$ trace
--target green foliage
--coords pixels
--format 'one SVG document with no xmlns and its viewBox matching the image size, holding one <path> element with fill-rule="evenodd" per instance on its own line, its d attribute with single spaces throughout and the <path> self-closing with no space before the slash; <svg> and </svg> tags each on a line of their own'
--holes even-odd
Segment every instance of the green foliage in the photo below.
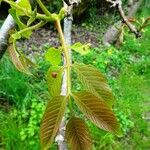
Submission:
<svg viewBox="0 0 150 150">
<path fill-rule="evenodd" d="M 61 91 L 62 76 L 63 72 L 63 68 L 61 67 L 50 67 L 47 73 L 47 81 L 49 92 L 51 96 L 55 96 L 60 95 Z"/>
<path fill-rule="evenodd" d="M 28 79 L 25 75 L 23 75 L 19 72 L 17 71 L 8 58 L 9 57 L 5 57 L 1 60 L 0 65 L 0 84 L 1 82 L 0 91 L 0 97 L 3 98 L 4 98 L 11 103 L 15 104 L 17 107 L 21 107 L 25 106 L 28 100 L 26 101 L 25 102 L 25 97 L 27 97 L 29 93 L 29 86 L 27 85 Z"/>
<path fill-rule="evenodd" d="M 87 55 L 85 54 L 89 53 L 90 44 L 86 44 L 84 45 L 79 42 L 77 43 L 73 44 L 75 45 L 70 46 L 71 49 L 81 54 L 82 55 Z"/>
<path fill-rule="evenodd" d="M 27 10 L 31 11 L 31 7 L 30 2 L 29 0 L 20 0 L 18 4 L 19 6 L 25 8 Z M 17 15 L 21 16 L 24 15 L 25 15 L 25 13 L 19 10 L 15 10 L 17 11 Z"/>
<path fill-rule="evenodd" d="M 49 48 L 45 54 L 45 60 L 50 62 L 52 65 L 56 66 L 60 64 L 61 62 L 61 53 L 60 49 L 58 49 L 51 47 L 53 48 Z"/>
</svg>

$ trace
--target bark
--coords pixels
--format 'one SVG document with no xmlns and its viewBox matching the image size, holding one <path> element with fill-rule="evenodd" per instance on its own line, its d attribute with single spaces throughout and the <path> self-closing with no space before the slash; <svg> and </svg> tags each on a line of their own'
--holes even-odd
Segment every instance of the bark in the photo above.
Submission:
<svg viewBox="0 0 150 150">
<path fill-rule="evenodd" d="M 119 29 L 120 29 L 122 25 L 122 21 L 118 21 L 118 22 L 113 25 L 114 26 L 109 27 L 107 31 L 106 32 L 103 37 L 102 42 L 105 46 L 109 46 L 115 42 L 117 38 L 117 36 L 119 32 L 118 28 Z M 128 8 L 128 13 L 127 18 L 129 18 L 135 15 L 135 14 L 139 8 L 143 1 L 143 0 L 136 1 L 136 0 L 132 3 L 131 4 L 131 0 Z"/>
</svg>

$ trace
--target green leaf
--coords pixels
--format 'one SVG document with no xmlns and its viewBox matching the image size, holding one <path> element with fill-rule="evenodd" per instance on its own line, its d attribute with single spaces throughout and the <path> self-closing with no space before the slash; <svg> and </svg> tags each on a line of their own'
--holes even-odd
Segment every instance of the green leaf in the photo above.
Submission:
<svg viewBox="0 0 150 150">
<path fill-rule="evenodd" d="M 12 61 L 16 68 L 17 69 L 21 72 L 26 73 L 24 74 L 33 75 L 29 72 L 28 68 L 28 64 L 27 66 L 26 64 L 19 53 L 18 53 L 12 44 L 8 47 L 8 52 L 12 60 Z"/>
<path fill-rule="evenodd" d="M 18 4 L 19 6 L 25 9 L 27 10 L 25 11 L 31 11 L 31 7 L 30 2 L 29 0 L 20 0 Z M 17 14 L 18 16 L 22 16 L 26 14 L 20 10 L 17 10 Z"/>
<path fill-rule="evenodd" d="M 52 65 L 56 65 L 56 66 L 60 64 L 61 60 L 61 51 L 60 50 L 53 47 L 51 48 L 47 49 L 49 50 L 45 53 L 45 60 L 50 62 Z"/>
<path fill-rule="evenodd" d="M 16 9 L 9 9 L 9 12 L 15 21 L 17 25 L 18 25 L 20 30 L 27 28 L 27 24 L 26 26 L 20 19 L 16 11 Z M 20 35 L 23 37 L 28 38 L 31 36 L 32 32 L 31 29 L 30 31 L 24 32 Z"/>
<path fill-rule="evenodd" d="M 9 9 L 9 12 L 19 27 L 20 30 L 26 28 L 26 25 L 23 23 L 21 21 L 19 17 L 16 12 L 16 9 Z"/>
<path fill-rule="evenodd" d="M 58 15 L 60 20 L 62 20 L 64 18 L 66 11 L 67 10 L 63 7 L 59 12 L 59 14 Z"/>
<path fill-rule="evenodd" d="M 106 101 L 106 102 L 109 106 L 113 106 L 112 105 L 114 101 L 114 97 L 105 77 L 95 68 L 90 65 L 80 64 L 75 63 L 73 66 L 73 67 L 75 70 L 79 79 L 84 86 L 85 86 L 86 90 L 92 93 L 96 96 L 105 101 Z"/>
<path fill-rule="evenodd" d="M 17 32 L 13 34 L 12 33 L 11 38 L 13 38 L 13 40 L 19 40 L 21 37 L 21 35 Z"/>
<path fill-rule="evenodd" d="M 84 113 L 87 118 L 91 120 L 94 124 L 100 128 L 101 128 L 107 131 L 114 133 L 119 136 L 122 134 L 121 131 L 119 124 L 114 114 L 110 108 L 105 103 L 105 102 L 94 95 L 88 92 L 77 92 L 79 93 L 75 93 L 72 95 L 74 99 L 76 104 L 80 110 Z"/>
<path fill-rule="evenodd" d="M 61 91 L 61 87 L 62 79 L 63 68 L 56 66 L 58 67 L 50 67 L 49 71 L 48 69 L 47 77 L 47 81 L 50 94 L 52 96 L 60 95 Z"/>
<path fill-rule="evenodd" d="M 92 143 L 89 133 L 88 128 L 87 128 L 85 123 L 82 119 L 74 117 L 72 118 L 71 118 L 67 124 L 66 129 L 66 133 L 65 133 L 68 145 L 70 149 L 71 150 L 92 150 Z"/>
<path fill-rule="evenodd" d="M 31 15 L 31 16 L 28 21 L 27 24 L 27 26 L 29 26 L 35 21 L 37 13 L 37 8 L 35 8 Z"/>
<path fill-rule="evenodd" d="M 58 97 L 53 97 L 53 99 L 49 101 L 48 106 L 47 104 L 46 110 L 43 117 L 40 129 L 40 138 L 42 150 L 48 150 L 51 145 L 54 138 L 55 137 L 58 130 L 64 114 L 67 103 L 67 97 L 61 96 L 56 96 Z"/>
<path fill-rule="evenodd" d="M 24 64 L 24 66 L 29 67 L 27 68 L 32 67 L 37 67 L 37 64 L 34 63 L 28 58 L 24 55 L 20 53 L 20 55 L 21 59 Z"/>
<path fill-rule="evenodd" d="M 70 46 L 70 48 L 79 53 L 82 55 L 85 55 L 91 51 L 89 50 L 91 45 L 90 43 L 86 44 L 82 44 L 79 42 L 77 43 L 73 44 L 75 45 Z"/>
</svg>

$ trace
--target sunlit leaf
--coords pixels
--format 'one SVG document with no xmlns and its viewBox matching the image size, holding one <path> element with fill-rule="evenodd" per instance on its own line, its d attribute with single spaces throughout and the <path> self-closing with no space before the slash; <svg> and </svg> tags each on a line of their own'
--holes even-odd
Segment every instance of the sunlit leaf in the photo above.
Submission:
<svg viewBox="0 0 150 150">
<path fill-rule="evenodd" d="M 25 73 L 29 75 L 31 75 L 31 73 L 29 71 L 27 66 L 21 56 L 16 50 L 12 44 L 8 47 L 8 51 L 14 65 L 15 65 L 16 69 L 17 69 L 21 72 Z"/>
<path fill-rule="evenodd" d="M 112 106 L 114 99 L 112 92 L 108 84 L 107 85 L 107 81 L 105 77 L 95 68 L 90 65 L 80 64 L 75 63 L 73 66 L 73 67 L 75 70 L 77 74 L 79 79 L 84 86 L 85 86 L 86 90 L 90 91 L 92 93 L 101 99 L 103 99 L 108 105 Z"/>
<path fill-rule="evenodd" d="M 55 96 L 60 94 L 61 92 L 61 88 L 62 78 L 63 70 L 62 68 L 57 66 L 58 67 L 50 67 L 50 69 L 48 71 L 47 75 L 47 79 L 49 91 L 51 96 Z"/>
<path fill-rule="evenodd" d="M 67 103 L 67 97 L 61 96 L 55 96 L 57 97 L 53 97 L 53 99 L 49 101 L 49 103 L 48 104 L 45 112 L 43 118 L 41 125 L 40 132 L 40 138 L 42 150 L 48 150 L 48 149 L 51 145 L 53 141 L 54 137 L 55 137 L 58 130 L 64 114 Z"/>
<path fill-rule="evenodd" d="M 88 92 L 77 92 L 79 93 L 75 93 L 72 95 L 75 101 L 75 102 L 80 110 L 84 113 L 87 118 L 91 120 L 94 124 L 100 128 L 101 128 L 107 131 L 114 133 L 119 136 L 120 134 L 121 136 L 121 132 L 119 124 L 114 114 L 110 108 L 106 105 L 104 101 L 98 98 L 94 95 Z"/>
<path fill-rule="evenodd" d="M 52 65 L 56 65 L 56 66 L 60 64 L 61 60 L 61 51 L 60 50 L 53 47 L 51 47 L 51 49 L 50 47 L 46 53 L 45 52 L 45 57 L 46 61 L 49 61 Z"/>
<path fill-rule="evenodd" d="M 20 0 L 18 4 L 21 8 L 22 7 L 28 11 L 31 11 L 31 7 L 30 2 L 29 0 Z M 25 13 L 19 10 L 17 10 L 17 15 L 25 15 Z"/>
<path fill-rule="evenodd" d="M 21 38 L 21 36 L 17 31 L 16 33 L 11 35 L 11 38 L 13 38 L 13 40 L 17 40 Z"/>
<path fill-rule="evenodd" d="M 36 7 L 32 13 L 31 12 L 31 17 L 29 19 L 27 23 L 27 26 L 29 26 L 35 21 L 37 13 L 37 9 Z"/>
<path fill-rule="evenodd" d="M 17 24 L 19 26 L 20 30 L 26 28 L 26 25 L 23 23 L 21 21 L 19 17 L 16 12 L 16 9 L 9 9 L 9 12 Z"/>
<path fill-rule="evenodd" d="M 9 9 L 9 12 L 15 21 L 17 25 L 18 25 L 20 30 L 27 28 L 27 24 L 26 26 L 20 19 L 16 11 L 16 9 Z M 22 37 L 29 38 L 31 36 L 32 32 L 33 31 L 25 31 L 27 32 L 23 32 L 21 35 Z"/>
<path fill-rule="evenodd" d="M 66 134 L 65 132 L 66 136 L 67 142 L 70 149 L 71 150 L 92 150 L 92 143 L 89 133 L 88 128 L 87 128 L 85 123 L 82 119 L 74 117 L 70 119 L 66 127 Z"/>
<path fill-rule="evenodd" d="M 81 55 L 85 55 L 91 51 L 89 50 L 91 45 L 90 43 L 86 44 L 83 44 L 79 42 L 77 43 L 73 44 L 75 45 L 70 46 L 71 49 L 81 54 Z"/>
</svg>

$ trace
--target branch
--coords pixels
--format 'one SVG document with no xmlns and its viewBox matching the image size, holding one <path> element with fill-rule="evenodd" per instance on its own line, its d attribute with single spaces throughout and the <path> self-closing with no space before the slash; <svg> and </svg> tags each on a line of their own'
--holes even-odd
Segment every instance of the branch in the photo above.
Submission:
<svg viewBox="0 0 150 150">
<path fill-rule="evenodd" d="M 113 5 L 110 7 L 117 7 L 121 17 L 122 17 L 123 21 L 123 23 L 125 23 L 128 27 L 131 32 L 135 34 L 136 38 L 142 37 L 141 36 L 141 35 L 137 29 L 136 30 L 135 26 L 132 25 L 128 20 L 128 19 L 125 14 L 122 7 L 122 1 L 120 0 L 116 0 L 114 1 L 110 0 L 106 0 L 106 1 L 111 3 Z"/>
<path fill-rule="evenodd" d="M 63 48 L 66 49 L 65 52 L 63 59 L 64 59 L 64 65 L 68 66 L 66 67 L 68 68 L 64 71 L 62 83 L 61 95 L 66 95 L 71 92 L 71 62 L 71 49 L 70 49 L 67 47 L 71 45 L 71 37 L 72 23 L 73 19 L 72 12 L 74 6 L 77 5 L 81 1 L 79 0 L 74 0 L 70 1 L 66 0 L 64 2 L 64 7 L 65 7 L 67 11 L 66 13 L 66 17 L 64 19 L 64 36 L 62 32 L 61 33 L 61 39 Z M 65 142 L 65 126 L 66 126 L 65 122 L 65 118 L 63 118 L 63 119 L 60 126 L 58 133 L 55 140 L 58 144 L 58 149 L 61 150 L 67 150 L 67 146 Z M 68 65 L 69 63 L 69 67 Z"/>
</svg>

